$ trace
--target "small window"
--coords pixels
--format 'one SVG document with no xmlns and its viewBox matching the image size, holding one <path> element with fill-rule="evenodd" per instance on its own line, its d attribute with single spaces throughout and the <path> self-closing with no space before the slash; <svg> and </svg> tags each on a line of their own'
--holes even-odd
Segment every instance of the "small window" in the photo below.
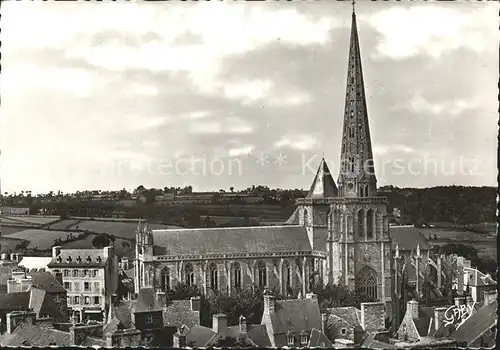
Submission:
<svg viewBox="0 0 500 350">
<path fill-rule="evenodd" d="M 347 329 L 346 328 L 342 328 L 341 331 L 341 335 L 344 335 L 344 337 L 347 333 Z"/>
<path fill-rule="evenodd" d="M 301 335 L 301 345 L 307 345 L 308 341 L 308 336 L 306 335 Z"/>
<path fill-rule="evenodd" d="M 84 274 L 84 278 L 85 277 L 91 276 L 89 274 L 89 270 L 85 269 L 83 270 Z"/>
<path fill-rule="evenodd" d="M 291 334 L 290 333 L 287 337 L 287 341 L 288 345 L 294 345 L 294 336 Z"/>
<path fill-rule="evenodd" d="M 95 305 L 99 305 L 100 303 L 100 297 L 98 296 L 94 296 L 94 303 Z"/>
<path fill-rule="evenodd" d="M 64 282 L 64 287 L 67 291 L 71 291 L 71 283 L 69 282 Z"/>
<path fill-rule="evenodd" d="M 65 277 L 69 277 L 70 273 L 69 274 L 70 271 L 66 269 L 63 271 L 63 276 Z"/>
<path fill-rule="evenodd" d="M 85 305 L 89 305 L 90 303 L 90 297 L 89 296 L 85 296 L 84 301 Z"/>
<path fill-rule="evenodd" d="M 78 270 L 73 270 L 72 273 L 73 278 L 74 277 L 78 277 Z"/>
<path fill-rule="evenodd" d="M 79 305 L 80 303 L 80 298 L 79 296 L 75 296 L 74 299 L 74 303 L 75 305 Z"/>
<path fill-rule="evenodd" d="M 90 283 L 88 282 L 84 282 L 84 291 L 90 291 Z"/>
<path fill-rule="evenodd" d="M 153 323 L 153 316 L 150 314 L 149 313 L 146 317 L 146 323 L 151 324 Z"/>
</svg>

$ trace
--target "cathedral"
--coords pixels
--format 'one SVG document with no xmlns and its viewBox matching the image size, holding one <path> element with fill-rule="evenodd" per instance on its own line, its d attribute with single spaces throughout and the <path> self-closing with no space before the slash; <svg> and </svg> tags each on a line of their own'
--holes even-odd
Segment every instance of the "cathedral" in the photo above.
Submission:
<svg viewBox="0 0 500 350">
<path fill-rule="evenodd" d="M 297 208 L 288 221 L 280 226 L 262 226 L 254 227 L 150 230 L 145 222 L 140 222 L 136 234 L 136 252 L 135 287 L 137 293 L 143 287 L 153 287 L 157 291 L 166 291 L 178 282 L 198 286 L 205 294 L 212 290 L 227 294 L 245 288 L 274 289 L 284 295 L 305 295 L 315 283 L 336 283 L 385 302 L 390 315 L 393 288 L 391 243 L 385 197 L 377 196 L 377 180 L 375 175 L 355 13 L 353 10 L 349 54 L 343 130 L 341 145 L 341 162 L 340 173 L 336 184 L 324 159 L 322 159 L 307 197 L 297 200 Z"/>
</svg>

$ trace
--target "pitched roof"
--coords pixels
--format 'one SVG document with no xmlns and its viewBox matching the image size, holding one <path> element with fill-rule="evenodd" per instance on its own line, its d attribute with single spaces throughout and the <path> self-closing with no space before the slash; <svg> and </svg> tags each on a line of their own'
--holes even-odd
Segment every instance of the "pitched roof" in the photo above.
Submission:
<svg viewBox="0 0 500 350">
<path fill-rule="evenodd" d="M 155 246 L 163 247 L 163 249 L 155 249 L 155 254 L 169 255 L 217 253 L 221 254 L 228 253 L 238 253 L 269 252 L 271 248 L 274 252 L 293 251 L 310 251 L 311 248 L 305 227 L 299 226 L 258 226 L 253 227 L 208 228 L 194 229 L 153 230 L 153 234 Z"/>
<path fill-rule="evenodd" d="M 321 314 L 317 300 L 313 299 L 294 299 L 290 300 L 279 300 L 275 302 L 275 314 L 271 318 L 274 334 L 284 334 L 289 331 L 295 333 L 302 331 L 309 331 L 314 328 L 321 329 Z"/>
<path fill-rule="evenodd" d="M 28 322 L 21 322 L 16 328 L 12 334 L 5 333 L 1 337 L 1 346 L 27 346 L 46 347 L 54 344 L 60 347 L 63 346 L 72 346 L 71 337 L 69 332 L 65 332 L 41 326 L 34 325 Z"/>
<path fill-rule="evenodd" d="M 195 325 L 200 323 L 200 311 L 193 311 L 191 305 L 191 300 L 174 300 L 168 302 L 166 310 L 163 314 L 164 324 L 166 326 L 170 326 L 181 327 L 183 324 L 190 328 Z"/>
<path fill-rule="evenodd" d="M 244 339 L 246 343 L 250 346 L 271 347 L 271 343 L 268 336 L 266 326 L 261 324 L 257 325 L 247 325 L 247 332 L 245 333 L 240 331 L 240 325 L 232 326 L 228 327 L 226 337 L 237 339 Z M 215 344 L 217 340 L 217 337 L 213 337 L 206 346 L 210 346 Z"/>
<path fill-rule="evenodd" d="M 56 258 L 52 258 L 51 262 L 48 265 L 48 267 L 83 267 L 104 267 L 106 264 L 107 258 L 104 257 L 104 249 L 61 249 L 60 254 Z M 58 257 L 61 257 L 61 262 L 58 262 Z M 78 258 L 82 258 L 80 262 L 77 261 Z M 87 261 L 88 257 L 90 257 L 90 262 Z M 68 258 L 70 259 L 68 262 Z"/>
<path fill-rule="evenodd" d="M 452 337 L 458 341 L 456 342 L 466 342 L 468 346 L 479 338 L 496 324 L 497 320 L 497 315 L 498 301 L 494 300 L 493 302 L 482 307 L 473 314 L 472 314 L 458 330 L 452 334 Z"/>
<path fill-rule="evenodd" d="M 137 300 L 133 308 L 133 312 L 136 313 L 143 312 L 147 312 L 162 311 L 162 308 L 158 305 L 155 293 L 152 287 L 141 288 Z"/>
<path fill-rule="evenodd" d="M 397 242 L 400 250 L 416 250 L 418 244 L 421 250 L 427 250 L 431 248 L 431 246 L 428 241 L 424 236 L 418 229 L 410 225 L 405 226 L 390 226 L 389 232 L 391 237 L 392 243 L 393 248 L 395 248 Z"/>
<path fill-rule="evenodd" d="M 333 347 L 333 345 L 329 339 L 327 338 L 323 332 L 319 330 L 314 328 L 311 332 L 309 341 L 308 345 L 309 349 L 311 347 L 320 347 L 324 348 L 329 347 Z"/>
<path fill-rule="evenodd" d="M 16 293 L 0 293 L 0 310 L 28 310 L 30 297 L 30 292 L 20 292 Z"/>
<path fill-rule="evenodd" d="M 32 288 L 30 291 L 29 307 L 30 309 L 32 308 L 34 312 L 36 312 L 37 316 L 43 316 L 44 314 L 41 315 L 40 312 L 45 299 L 46 291 L 42 290 L 43 289 Z"/>
<path fill-rule="evenodd" d="M 300 222 L 299 217 L 299 208 L 297 207 L 294 212 L 293 212 L 289 218 L 284 224 L 285 225 L 299 225 Z"/>
<path fill-rule="evenodd" d="M 434 317 L 434 308 L 430 307 L 419 306 L 419 315 L 418 319 L 413 319 L 415 325 L 419 334 L 419 335 L 423 337 L 428 335 L 429 326 L 430 322 Z"/>
<path fill-rule="evenodd" d="M 306 198 L 323 198 L 338 197 L 338 190 L 334 180 L 324 158 L 322 158 L 309 192 L 306 196 Z"/>
<path fill-rule="evenodd" d="M 22 266 L 29 270 L 34 269 L 48 268 L 47 267 L 47 265 L 51 262 L 52 258 L 50 257 L 23 257 L 19 263 L 18 266 Z"/>
<path fill-rule="evenodd" d="M 381 341 L 376 339 L 378 334 L 376 333 L 370 333 L 363 339 L 360 345 L 362 348 L 373 349 L 394 349 L 398 348 L 395 345 Z"/>
<path fill-rule="evenodd" d="M 35 272 L 30 274 L 32 278 L 32 286 L 36 288 L 44 290 L 49 293 L 66 293 L 67 291 L 51 273 L 47 272 Z"/>
<path fill-rule="evenodd" d="M 348 323 L 354 327 L 361 326 L 360 321 L 360 310 L 352 306 L 346 307 L 340 307 L 330 308 L 326 310 L 330 315 L 327 324 L 330 328 L 330 323 L 334 323 L 336 321 L 335 318 L 330 316 L 335 316 L 343 320 Z"/>
<path fill-rule="evenodd" d="M 487 275 L 476 269 L 468 267 L 463 268 L 469 275 L 469 285 L 472 286 L 481 286 L 496 285 L 496 283 L 490 275 Z"/>
<path fill-rule="evenodd" d="M 210 328 L 198 325 L 195 325 L 191 328 L 190 328 L 186 335 L 186 345 L 190 347 L 204 347 L 216 336 L 216 332 L 215 332 Z"/>
</svg>

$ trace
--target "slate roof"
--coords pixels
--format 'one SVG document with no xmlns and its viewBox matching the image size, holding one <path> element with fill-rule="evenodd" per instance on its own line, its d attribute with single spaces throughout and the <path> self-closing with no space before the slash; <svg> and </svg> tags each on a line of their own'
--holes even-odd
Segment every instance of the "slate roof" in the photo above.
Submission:
<svg viewBox="0 0 500 350">
<path fill-rule="evenodd" d="M 427 250 L 431 248 L 431 246 L 428 241 L 425 237 L 416 227 L 409 225 L 405 226 L 390 226 L 389 231 L 392 242 L 392 247 L 395 248 L 397 242 L 400 250 L 416 250 L 418 243 L 421 250 Z"/>
<path fill-rule="evenodd" d="M 195 325 L 200 324 L 200 311 L 193 311 L 191 307 L 191 300 L 174 300 L 168 302 L 166 310 L 163 314 L 164 324 L 166 326 L 170 326 L 181 327 L 183 324 L 190 328 Z"/>
<path fill-rule="evenodd" d="M 44 302 L 46 293 L 45 291 L 41 289 L 34 288 L 30 290 L 29 309 L 33 308 L 33 311 L 36 312 L 37 316 L 41 316 L 40 311 L 42 310 L 42 306 Z"/>
<path fill-rule="evenodd" d="M 57 256 L 61 258 L 61 263 L 57 262 L 57 258 L 52 258 L 51 262 L 47 266 L 51 268 L 62 267 L 83 267 L 104 267 L 106 264 L 107 258 L 104 258 L 104 249 L 61 249 L 60 254 Z M 81 257 L 81 262 L 77 262 L 77 257 Z M 87 262 L 87 257 L 91 257 L 91 261 Z M 67 261 L 67 257 L 71 258 L 70 262 Z M 98 258 L 101 258 L 100 262 L 98 262 Z"/>
<path fill-rule="evenodd" d="M 362 348 L 375 349 L 394 349 L 398 348 L 395 345 L 381 341 L 376 339 L 378 334 L 376 333 L 369 333 L 363 340 L 360 345 Z"/>
<path fill-rule="evenodd" d="M 51 273 L 47 272 L 35 272 L 30 274 L 32 278 L 32 287 L 44 290 L 48 293 L 66 293 L 67 291 Z"/>
<path fill-rule="evenodd" d="M 336 323 L 335 317 L 340 318 L 354 327 L 358 326 L 361 327 L 360 318 L 360 310 L 352 306 L 347 307 L 341 307 L 331 308 L 327 309 L 328 314 L 330 315 L 327 324 L 329 328 L 331 323 Z M 331 316 L 336 316 L 332 318 Z"/>
<path fill-rule="evenodd" d="M 216 336 L 216 332 L 215 332 L 210 328 L 198 325 L 195 325 L 191 328 L 190 328 L 186 335 L 186 345 L 190 347 L 204 347 Z"/>
<path fill-rule="evenodd" d="M 47 347 L 53 343 L 59 347 L 72 346 L 71 337 L 69 333 L 41 326 L 35 326 L 28 322 L 21 322 L 12 334 L 5 333 L 1 337 L 1 346 L 26 346 Z"/>
<path fill-rule="evenodd" d="M 158 311 L 162 311 L 162 309 L 157 302 L 155 293 L 153 288 L 148 287 L 146 288 L 142 288 L 140 291 L 136 302 L 132 309 L 134 313 L 149 312 Z"/>
<path fill-rule="evenodd" d="M 418 319 L 413 319 L 415 325 L 420 336 L 424 337 L 429 335 L 428 334 L 430 320 L 434 318 L 434 308 L 430 307 L 419 306 L 419 315 Z"/>
<path fill-rule="evenodd" d="M 464 268 L 468 273 L 470 277 L 469 278 L 469 285 L 472 286 L 481 286 L 496 285 L 496 281 L 495 281 L 490 277 L 492 276 L 487 275 L 476 269 L 472 268 Z"/>
<path fill-rule="evenodd" d="M 269 252 L 271 249 L 276 252 L 291 251 L 311 251 L 311 248 L 305 227 L 299 226 L 268 226 L 246 227 L 214 228 L 190 229 L 154 230 L 153 234 L 155 246 L 163 247 L 163 251 L 157 248 L 155 250 L 155 255 L 166 255 L 189 254 L 198 255 L 202 254 L 217 253 L 221 254 L 228 253 L 248 253 Z"/>
<path fill-rule="evenodd" d="M 457 331 L 452 334 L 452 337 L 458 341 L 456 342 L 466 342 L 468 346 L 479 338 L 496 324 L 498 316 L 497 315 L 498 302 L 499 301 L 495 300 L 489 304 L 482 307 L 473 314 L 466 321 Z"/>
<path fill-rule="evenodd" d="M 285 334 L 289 331 L 294 333 L 298 333 L 303 330 L 308 332 L 314 328 L 320 329 L 322 328 L 321 315 L 317 300 L 311 299 L 293 299 L 291 300 L 281 300 L 275 301 L 275 313 L 271 315 L 271 318 L 274 334 Z"/>
<path fill-rule="evenodd" d="M 300 221 L 299 218 L 299 209 L 298 206 L 289 218 L 284 224 L 285 225 L 299 225 Z"/>
<path fill-rule="evenodd" d="M 319 198 L 323 198 L 338 197 L 338 190 L 334 180 L 324 158 L 322 158 L 309 192 L 306 196 L 306 198 L 313 198 L 311 199 Z"/>
<path fill-rule="evenodd" d="M 30 292 L 26 292 L 10 293 L 0 293 L 0 310 L 8 311 L 13 310 L 28 310 L 30 297 Z"/>
<path fill-rule="evenodd" d="M 322 331 L 319 330 L 314 328 L 311 332 L 309 341 L 308 345 L 309 349 L 311 347 L 320 347 L 324 348 L 329 347 L 333 347 L 333 345 L 329 339 L 324 335 Z"/>
</svg>

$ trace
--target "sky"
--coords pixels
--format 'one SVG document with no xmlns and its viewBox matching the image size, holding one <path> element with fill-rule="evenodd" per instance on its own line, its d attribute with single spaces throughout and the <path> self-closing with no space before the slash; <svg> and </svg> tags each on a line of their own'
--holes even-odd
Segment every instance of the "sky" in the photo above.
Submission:
<svg viewBox="0 0 500 350">
<path fill-rule="evenodd" d="M 338 176 L 352 4 L 330 1 L 244 3 L 238 2 L 11 2 L 2 5 L 1 132 L 1 192 L 28 190 L 36 193 L 61 190 L 65 193 L 88 189 L 114 190 L 122 188 L 192 186 L 195 191 L 241 189 L 260 184 L 275 188 L 309 188 L 320 161 L 324 156 L 335 180 Z M 375 169 L 379 186 L 424 187 L 447 185 L 494 186 L 497 172 L 496 162 L 498 105 L 498 4 L 491 2 L 402 3 L 357 2 L 356 10 Z"/>
</svg>

